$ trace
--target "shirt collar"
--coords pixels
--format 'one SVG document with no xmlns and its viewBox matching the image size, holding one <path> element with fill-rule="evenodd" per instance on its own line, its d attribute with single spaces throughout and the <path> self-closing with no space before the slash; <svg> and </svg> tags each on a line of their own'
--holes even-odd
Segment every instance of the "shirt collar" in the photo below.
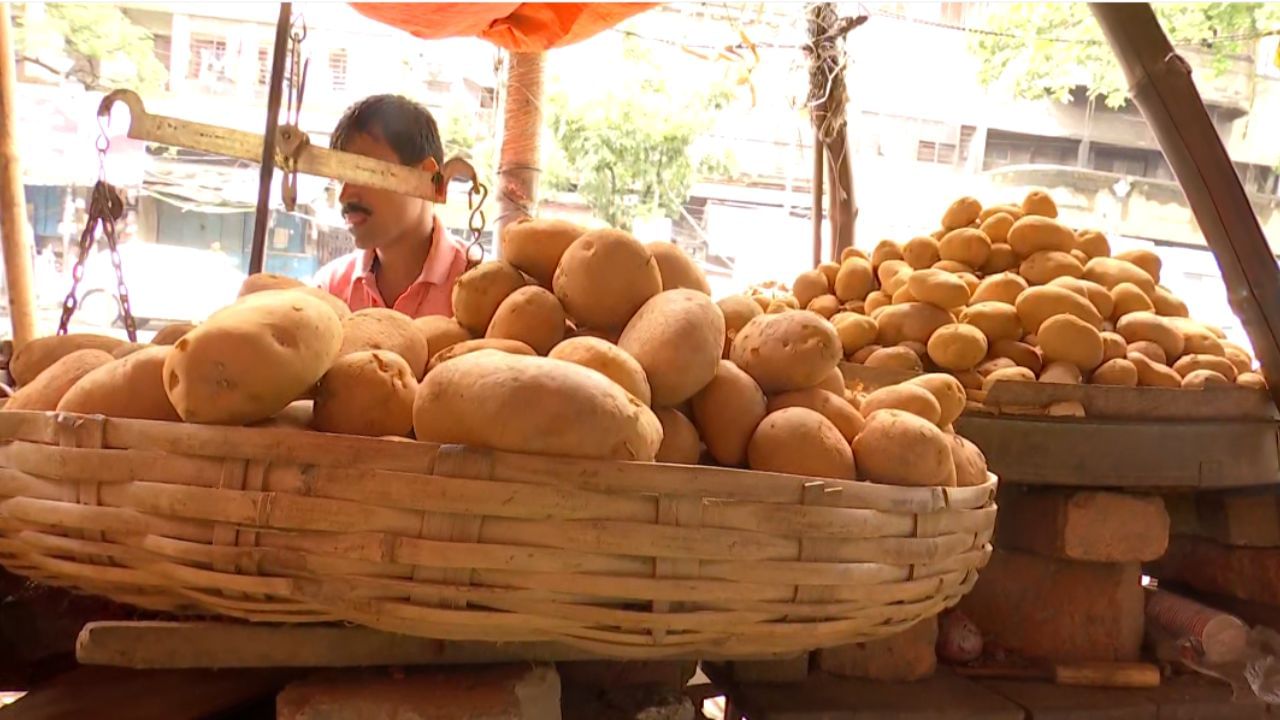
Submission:
<svg viewBox="0 0 1280 720">
<path fill-rule="evenodd" d="M 415 282 L 423 282 L 431 284 L 443 284 L 447 279 L 455 258 L 460 250 L 445 231 L 438 216 L 433 216 L 432 244 L 420 274 Z M 375 249 L 367 249 L 362 252 L 361 265 L 363 277 L 370 281 L 374 278 L 373 271 L 377 255 Z"/>
</svg>

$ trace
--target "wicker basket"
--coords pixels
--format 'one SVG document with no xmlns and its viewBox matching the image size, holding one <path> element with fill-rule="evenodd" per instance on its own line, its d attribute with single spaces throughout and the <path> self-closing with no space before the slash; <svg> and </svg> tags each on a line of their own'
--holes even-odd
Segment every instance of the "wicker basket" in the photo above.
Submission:
<svg viewBox="0 0 1280 720">
<path fill-rule="evenodd" d="M 706 653 L 727 656 L 796 651 L 871 639 L 898 631 L 959 601 L 989 557 L 996 481 L 970 488 L 909 488 L 715 468 L 534 457 L 415 442 L 344 437 L 289 429 L 227 428 L 29 412 L 0 412 L 0 562 L 14 572 L 151 609 L 285 623 L 347 621 L 400 633 L 443 639 L 505 642 L 553 640 L 619 659 Z"/>
</svg>

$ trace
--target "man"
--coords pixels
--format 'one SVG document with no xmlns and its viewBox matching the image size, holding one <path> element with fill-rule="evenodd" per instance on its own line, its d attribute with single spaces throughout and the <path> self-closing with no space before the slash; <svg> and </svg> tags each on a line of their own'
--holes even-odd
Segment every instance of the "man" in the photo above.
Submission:
<svg viewBox="0 0 1280 720">
<path fill-rule="evenodd" d="M 430 201 L 383 190 L 344 183 L 338 198 L 357 250 L 327 264 L 316 273 L 314 283 L 346 302 L 353 311 L 371 307 L 389 307 L 412 317 L 452 314 L 452 287 L 467 265 L 465 251 L 443 228 Z M 437 173 L 443 163 L 443 148 L 435 120 L 426 108 L 404 97 L 378 94 L 353 105 L 340 119 L 331 138 L 331 148 Z"/>
</svg>

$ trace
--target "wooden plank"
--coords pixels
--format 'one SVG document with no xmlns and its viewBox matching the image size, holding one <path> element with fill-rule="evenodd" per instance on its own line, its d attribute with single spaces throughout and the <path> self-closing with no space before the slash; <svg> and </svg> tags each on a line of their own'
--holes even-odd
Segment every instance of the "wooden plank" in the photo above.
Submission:
<svg viewBox="0 0 1280 720">
<path fill-rule="evenodd" d="M 1280 484 L 1280 454 L 1277 449 L 1277 424 L 1260 421 L 1228 422 L 1137 422 L 1078 419 L 988 417 L 968 414 L 956 421 L 956 430 L 982 448 L 991 469 L 1004 482 L 1019 484 L 1125 488 L 1205 488 L 1222 489 Z"/>
<path fill-rule="evenodd" d="M 1158 706 L 1149 700 L 1142 691 L 1100 688 L 1068 687 L 1039 682 L 1004 681 L 985 680 L 978 683 L 985 688 L 1015 703 L 1026 711 L 1026 720 L 1158 720 Z"/>
<path fill-rule="evenodd" d="M 0 710 L 0 720 L 74 720 L 109 717 L 113 720 L 203 720 L 219 713 L 228 713 L 264 697 L 272 696 L 296 675 L 295 671 L 267 670 L 168 670 L 142 671 L 113 668 L 82 667 L 54 679 L 33 690 L 16 702 Z"/>
<path fill-rule="evenodd" d="M 1096 419 L 1129 419 L 1150 421 L 1219 419 L 1236 421 L 1247 419 L 1271 420 L 1279 417 L 1267 391 L 1238 387 L 1208 388 L 1197 390 L 1143 387 L 1137 388 L 1110 386 L 1022 382 L 996 382 L 987 393 L 985 404 L 995 406 L 1044 407 L 1055 402 L 1078 401 L 1084 406 L 1087 416 Z"/>
</svg>

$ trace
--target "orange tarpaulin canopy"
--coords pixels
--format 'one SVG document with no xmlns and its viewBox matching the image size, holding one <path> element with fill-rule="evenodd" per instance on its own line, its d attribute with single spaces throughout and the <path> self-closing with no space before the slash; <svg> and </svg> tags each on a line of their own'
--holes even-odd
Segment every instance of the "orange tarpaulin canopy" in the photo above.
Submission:
<svg viewBox="0 0 1280 720">
<path fill-rule="evenodd" d="M 658 4 L 651 3 L 350 3 L 353 8 L 367 17 L 401 29 L 423 39 L 439 39 L 451 37 L 480 37 L 511 52 L 540 52 L 582 41 Z"/>
</svg>

